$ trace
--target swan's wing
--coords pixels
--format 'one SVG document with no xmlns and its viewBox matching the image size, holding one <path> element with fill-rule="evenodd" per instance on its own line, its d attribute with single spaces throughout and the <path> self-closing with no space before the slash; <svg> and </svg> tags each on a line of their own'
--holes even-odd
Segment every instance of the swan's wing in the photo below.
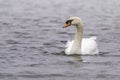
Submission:
<svg viewBox="0 0 120 80">
<path fill-rule="evenodd" d="M 96 36 L 93 36 L 89 38 L 92 39 L 94 42 L 93 54 L 99 54 L 98 46 L 96 41 L 94 41 L 98 38 Z"/>
<path fill-rule="evenodd" d="M 99 54 L 97 44 L 95 40 L 98 38 L 94 36 L 94 37 L 87 38 L 83 38 L 82 42 L 81 49 L 83 55 L 86 54 L 94 55 L 95 54 Z"/>
<path fill-rule="evenodd" d="M 66 48 L 69 47 L 69 46 L 71 42 L 72 41 L 68 40 L 65 46 Z"/>
<path fill-rule="evenodd" d="M 90 39 L 95 40 L 98 38 L 96 36 L 92 36 L 91 38 L 90 36 Z"/>
<path fill-rule="evenodd" d="M 70 51 L 72 47 L 74 40 L 70 41 L 71 40 L 68 40 L 65 47 L 66 47 L 65 54 L 69 55 L 70 53 Z"/>
<path fill-rule="evenodd" d="M 67 48 L 71 46 L 72 46 L 72 45 L 74 41 L 75 40 L 69 41 L 71 40 L 68 40 L 65 47 Z"/>
</svg>

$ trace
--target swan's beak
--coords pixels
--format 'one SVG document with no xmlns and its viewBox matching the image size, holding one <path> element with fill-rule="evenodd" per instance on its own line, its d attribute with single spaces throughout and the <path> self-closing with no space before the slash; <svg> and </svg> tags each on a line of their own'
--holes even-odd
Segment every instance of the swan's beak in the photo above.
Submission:
<svg viewBox="0 0 120 80">
<path fill-rule="evenodd" d="M 71 25 L 70 21 L 69 23 L 65 23 L 64 27 L 62 28 L 65 28 L 71 26 Z"/>
</svg>

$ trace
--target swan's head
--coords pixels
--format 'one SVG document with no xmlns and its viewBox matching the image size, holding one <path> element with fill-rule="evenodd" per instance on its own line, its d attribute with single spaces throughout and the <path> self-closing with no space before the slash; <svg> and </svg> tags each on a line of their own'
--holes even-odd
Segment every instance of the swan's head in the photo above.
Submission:
<svg viewBox="0 0 120 80">
<path fill-rule="evenodd" d="M 65 23 L 64 27 L 62 28 L 70 27 L 68 26 L 75 25 L 82 24 L 82 22 L 80 18 L 78 17 L 70 17 Z"/>
</svg>

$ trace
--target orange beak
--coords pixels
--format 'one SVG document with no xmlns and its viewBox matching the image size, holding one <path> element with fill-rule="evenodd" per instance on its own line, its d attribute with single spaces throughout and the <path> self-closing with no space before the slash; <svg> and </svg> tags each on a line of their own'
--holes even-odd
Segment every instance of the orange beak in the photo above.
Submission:
<svg viewBox="0 0 120 80">
<path fill-rule="evenodd" d="M 65 24 L 63 28 L 65 28 L 71 26 L 71 23 L 67 23 L 69 24 Z"/>
</svg>

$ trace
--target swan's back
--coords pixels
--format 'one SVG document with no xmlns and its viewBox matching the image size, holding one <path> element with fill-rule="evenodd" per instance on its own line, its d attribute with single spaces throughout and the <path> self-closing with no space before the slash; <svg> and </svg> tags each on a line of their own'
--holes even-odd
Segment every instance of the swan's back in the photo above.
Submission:
<svg viewBox="0 0 120 80">
<path fill-rule="evenodd" d="M 97 44 L 95 40 L 98 39 L 96 37 L 92 37 L 90 38 L 83 38 L 82 41 L 81 50 L 82 54 L 90 54 L 91 55 L 98 54 L 98 49 Z"/>
<path fill-rule="evenodd" d="M 97 47 L 97 44 L 95 40 L 97 39 L 97 37 L 84 38 L 82 39 L 82 44 L 81 44 L 81 55 L 94 55 L 100 53 L 98 52 L 98 47 Z M 67 42 L 67 44 L 66 44 L 66 49 L 65 52 L 67 55 L 70 55 L 71 54 L 70 51 L 74 42 L 74 40 L 70 41 Z M 72 54 L 73 54 L 73 53 Z"/>
</svg>

